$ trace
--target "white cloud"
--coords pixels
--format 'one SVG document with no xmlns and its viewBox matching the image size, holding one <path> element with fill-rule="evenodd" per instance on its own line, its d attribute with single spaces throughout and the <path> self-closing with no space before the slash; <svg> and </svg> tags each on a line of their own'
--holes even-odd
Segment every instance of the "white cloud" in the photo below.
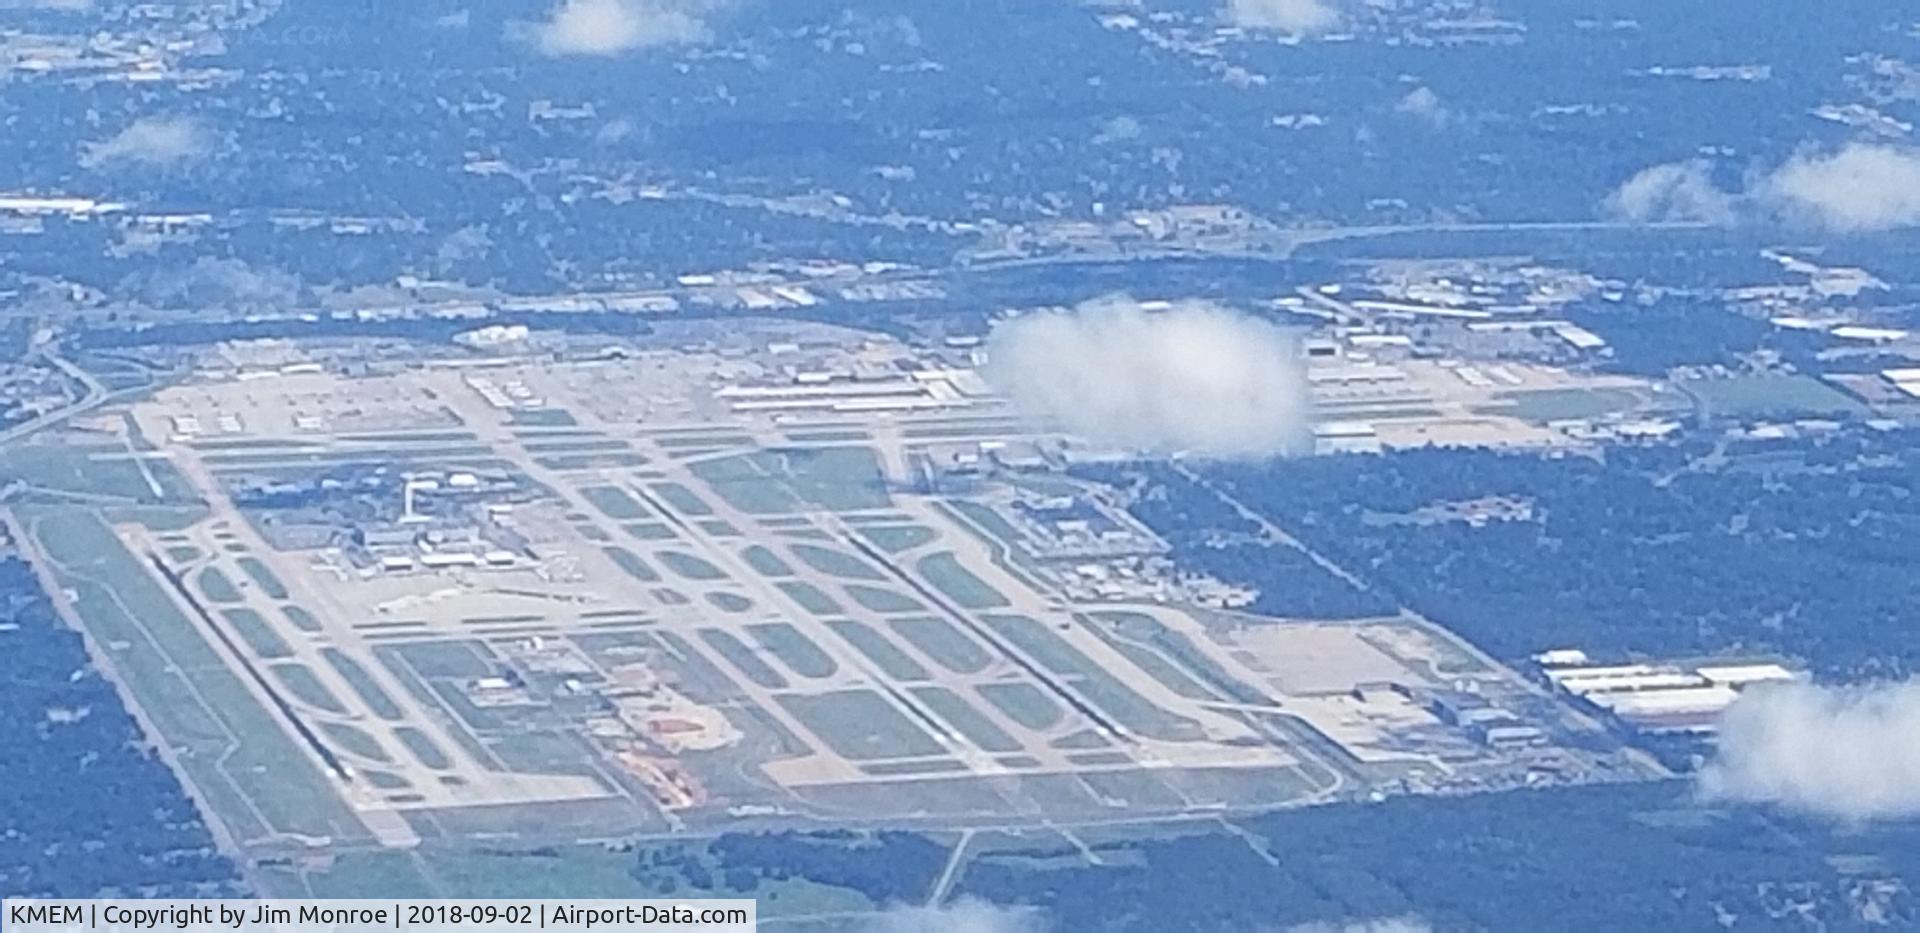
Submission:
<svg viewBox="0 0 1920 933">
<path fill-rule="evenodd" d="M 1093 137 L 1094 144 L 1104 144 L 1137 139 L 1143 134 L 1143 126 L 1137 118 L 1121 115 L 1103 122 L 1101 130 Z"/>
<path fill-rule="evenodd" d="M 1437 93 L 1427 86 L 1421 86 L 1411 91 L 1400 100 L 1394 109 L 1398 113 L 1419 119 L 1441 127 L 1451 121 L 1452 115 Z"/>
<path fill-rule="evenodd" d="M 200 120 L 188 117 L 144 117 L 136 120 L 111 138 L 88 145 L 81 157 L 82 166 L 93 169 L 122 165 L 136 165 L 168 167 L 203 158 L 212 152 L 216 143 L 214 136 Z"/>
<path fill-rule="evenodd" d="M 1228 0 L 1226 13 L 1228 20 L 1236 26 L 1255 29 L 1267 29 L 1300 34 L 1313 34 L 1328 31 L 1340 23 L 1340 14 L 1328 0 Z"/>
<path fill-rule="evenodd" d="M 631 121 L 622 118 L 609 121 L 597 130 L 595 136 L 595 141 L 602 145 L 613 145 L 624 141 L 633 135 L 635 127 Z"/>
<path fill-rule="evenodd" d="M 1286 933 L 1430 933 L 1432 928 L 1426 921 L 1416 916 L 1409 916 L 1333 922 L 1316 922 L 1296 925 L 1288 928 Z"/>
<path fill-rule="evenodd" d="M 532 33 L 534 44 L 548 56 L 613 56 L 643 48 L 704 41 L 711 34 L 703 15 L 721 6 L 724 0 L 558 0 L 547 21 L 537 26 Z"/>
<path fill-rule="evenodd" d="M 897 907 L 880 914 L 864 927 L 865 933 L 1040 933 L 1047 928 L 1042 916 L 1036 910 L 1000 907 L 977 899 L 962 899 L 952 904 L 939 907 Z"/>
<path fill-rule="evenodd" d="M 1701 787 L 1710 797 L 1771 805 L 1851 821 L 1920 816 L 1920 680 L 1903 684 L 1861 688 L 1832 688 L 1801 684 L 1753 689 L 1741 697 L 1723 718 L 1715 760 L 1701 773 Z"/>
<path fill-rule="evenodd" d="M 272 267 L 254 267 L 241 260 L 202 256 L 185 267 L 167 267 L 128 280 L 125 287 L 149 307 L 163 309 L 188 308 L 215 308 L 233 310 L 282 310 L 299 305 L 304 288 L 301 278 Z"/>
<path fill-rule="evenodd" d="M 1809 222 L 1831 230 L 1846 232 L 1881 231 L 1920 225 L 1920 150 L 1889 145 L 1854 143 L 1830 153 L 1802 153 L 1781 166 L 1759 188 L 1761 195 L 1791 220 Z"/>
<path fill-rule="evenodd" d="M 495 245 L 485 224 L 465 226 L 445 237 L 435 257 L 443 264 L 458 264 L 484 258 Z"/>
<path fill-rule="evenodd" d="M 1621 185 L 1604 202 L 1603 209 L 1611 217 L 1634 223 L 1673 222 L 1730 225 L 1737 219 L 1739 197 L 1718 187 L 1711 177 L 1712 165 L 1699 159 L 1656 166 L 1643 170 Z"/>
<path fill-rule="evenodd" d="M 1602 202 L 1605 214 L 1629 222 L 1686 222 L 1728 225 L 1743 222 L 1782 222 L 1842 233 L 1875 232 L 1920 226 L 1920 149 L 1884 144 L 1853 143 L 1834 151 L 1804 151 L 1768 172 L 1751 175 L 1743 190 L 1723 189 L 1713 182 L 1713 166 L 1704 158 L 1655 166 L 1635 175 Z"/>
<path fill-rule="evenodd" d="M 1149 311 L 1130 299 L 1115 297 L 1090 302 L 1070 311 L 1035 312 L 999 324 L 989 338 L 986 375 L 1027 416 L 1053 423 L 1095 442 L 1142 450 L 1234 458 L 1264 457 L 1294 451 L 1307 428 L 1308 405 L 1302 364 L 1293 338 L 1275 324 L 1204 302 L 1182 302 L 1162 311 Z"/>
</svg>

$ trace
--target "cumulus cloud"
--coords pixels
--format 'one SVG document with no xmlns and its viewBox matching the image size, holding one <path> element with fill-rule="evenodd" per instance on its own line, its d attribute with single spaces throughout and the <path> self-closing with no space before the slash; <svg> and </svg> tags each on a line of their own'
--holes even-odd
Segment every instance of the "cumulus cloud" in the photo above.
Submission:
<svg viewBox="0 0 1920 933">
<path fill-rule="evenodd" d="M 609 121 L 597 130 L 595 134 L 595 142 L 602 145 L 613 145 L 625 141 L 634 134 L 636 129 L 633 123 L 626 119 L 622 118 Z"/>
<path fill-rule="evenodd" d="M 1440 127 L 1451 121 L 1452 115 L 1437 93 L 1427 86 L 1421 86 L 1411 91 L 1396 104 L 1395 112 L 1424 121 Z"/>
<path fill-rule="evenodd" d="M 1701 773 L 1701 788 L 1712 798 L 1767 804 L 1848 821 L 1920 816 L 1920 680 L 1902 684 L 1860 688 L 1835 688 L 1801 684 L 1752 689 L 1738 700 L 1723 718 L 1715 760 Z"/>
<path fill-rule="evenodd" d="M 1705 160 L 1692 160 L 1651 167 L 1636 174 L 1608 197 L 1602 207 L 1609 216 L 1633 223 L 1674 222 L 1731 225 L 1737 218 L 1739 197 L 1716 186 L 1712 176 L 1712 165 Z"/>
<path fill-rule="evenodd" d="M 1106 144 L 1137 139 L 1143 134 L 1143 126 L 1137 118 L 1123 115 L 1104 121 L 1100 130 L 1093 139 L 1094 144 Z"/>
<path fill-rule="evenodd" d="M 1830 153 L 1802 153 L 1781 166 L 1761 186 L 1762 195 L 1792 219 L 1806 221 L 1833 230 L 1845 232 L 1880 231 L 1920 225 L 1920 151 L 1892 145 L 1855 143 Z"/>
<path fill-rule="evenodd" d="M 533 43 L 547 56 L 613 56 L 643 48 L 704 41 L 711 34 L 704 16 L 721 6 L 726 0 L 559 0 L 547 20 L 532 30 Z"/>
<path fill-rule="evenodd" d="M 1806 150 L 1770 171 L 1751 175 L 1742 189 L 1728 190 L 1714 183 L 1712 163 L 1699 159 L 1656 166 L 1634 175 L 1602 203 L 1607 215 L 1631 222 L 1689 222 L 1728 225 L 1743 222 L 1782 222 L 1844 233 L 1875 232 L 1920 226 L 1920 149 L 1896 145 L 1855 143 L 1832 151 Z"/>
<path fill-rule="evenodd" d="M 169 267 L 131 278 L 123 284 L 123 290 L 152 308 L 212 308 L 253 311 L 283 310 L 297 306 L 303 294 L 304 284 L 299 277 L 275 268 L 256 268 L 240 260 L 201 256 L 190 265 L 177 268 Z"/>
<path fill-rule="evenodd" d="M 80 158 L 83 166 L 93 169 L 130 165 L 154 167 L 173 167 L 205 157 L 213 151 L 216 143 L 215 137 L 200 120 L 189 117 L 141 117 L 110 138 L 88 145 Z"/>
<path fill-rule="evenodd" d="M 1316 922 L 1296 925 L 1288 928 L 1286 933 L 1430 933 L 1432 928 L 1426 921 L 1416 916 L 1409 916 L 1332 922 Z"/>
<path fill-rule="evenodd" d="M 1140 450 L 1232 458 L 1272 456 L 1295 450 L 1307 429 L 1309 408 L 1302 364 L 1292 337 L 1272 323 L 1204 302 L 1185 302 L 1154 312 L 1125 297 L 1091 301 L 1072 310 L 1032 313 L 1001 323 L 989 337 L 986 376 L 1026 415 L 1055 424 L 1095 442 Z"/>
<path fill-rule="evenodd" d="M 485 225 L 469 225 L 453 232 L 442 243 L 435 256 L 443 267 L 484 259 L 495 245 Z"/>
<path fill-rule="evenodd" d="M 1042 933 L 1046 928 L 1042 915 L 1035 910 L 1000 907 L 977 899 L 963 899 L 952 904 L 939 907 L 898 907 L 880 914 L 864 928 L 865 933 Z"/>
<path fill-rule="evenodd" d="M 1227 19 L 1236 26 L 1254 29 L 1267 29 L 1300 34 L 1313 34 L 1330 30 L 1340 23 L 1340 13 L 1328 0 L 1229 0 L 1226 12 Z"/>
</svg>

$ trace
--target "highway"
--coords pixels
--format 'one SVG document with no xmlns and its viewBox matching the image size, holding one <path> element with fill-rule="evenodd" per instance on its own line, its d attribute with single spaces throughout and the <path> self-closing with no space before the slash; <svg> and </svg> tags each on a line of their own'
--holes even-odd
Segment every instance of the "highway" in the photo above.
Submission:
<svg viewBox="0 0 1920 933">
<path fill-rule="evenodd" d="M 97 379 L 49 347 L 38 352 L 41 358 L 81 385 L 84 391 L 81 397 L 65 407 L 44 414 L 0 433 L 0 446 L 4 446 L 29 436 L 43 429 L 94 409 L 104 403 L 109 397 L 107 390 Z"/>
<path fill-rule="evenodd" d="M 796 276 L 777 282 L 741 282 L 742 287 L 802 286 L 830 292 L 843 287 L 941 283 L 959 276 L 1054 266 L 1109 265 L 1160 260 L 1289 261 L 1299 248 L 1315 244 L 1409 234 L 1548 233 L 1708 229 L 1707 225 L 1688 223 L 1631 223 L 1590 220 L 1276 228 L 1238 246 L 1142 244 L 1114 241 L 1110 252 L 1065 252 L 1042 255 L 968 256 L 964 251 L 944 268 L 897 268 L 873 272 L 855 269 L 819 278 Z M 473 327 L 485 326 L 492 317 L 540 307 L 604 310 L 607 304 L 671 297 L 682 306 L 679 311 L 630 312 L 644 319 L 691 319 L 721 316 L 791 314 L 886 306 L 890 301 L 847 301 L 829 297 L 816 308 L 783 308 L 760 311 L 702 303 L 694 299 L 732 288 L 722 283 L 696 286 L 670 285 L 647 289 L 606 291 L 576 290 L 545 295 L 474 295 L 460 298 L 355 308 L 351 313 L 364 320 L 467 319 Z M 152 309 L 105 305 L 63 312 L 63 324 L 107 325 L 110 317 L 118 319 L 109 328 L 149 323 L 196 324 L 322 321 L 343 309 L 319 307 L 287 308 L 275 315 L 211 309 L 157 309 L 165 314 L 158 320 L 144 319 Z M 700 199 L 726 203 L 726 196 L 703 194 Z"/>
</svg>

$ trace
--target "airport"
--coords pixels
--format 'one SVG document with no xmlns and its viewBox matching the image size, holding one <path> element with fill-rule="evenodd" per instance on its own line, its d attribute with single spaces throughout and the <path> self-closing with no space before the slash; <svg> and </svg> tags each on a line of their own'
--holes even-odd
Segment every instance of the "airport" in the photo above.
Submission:
<svg viewBox="0 0 1920 933">
<path fill-rule="evenodd" d="M 153 639 L 168 657 L 205 659 L 127 678 L 136 698 L 225 695 L 214 731 L 173 715 L 155 723 L 242 846 L 290 854 L 357 841 L 402 849 L 445 838 L 573 839 L 707 827 L 832 821 L 989 825 L 1034 807 L 1063 823 L 1626 777 L 1653 765 L 1568 741 L 1601 727 L 1444 631 L 1406 616 L 1337 624 L 1240 616 L 1249 594 L 1173 566 L 1165 544 L 1105 488 L 1073 478 L 1072 464 L 1117 456 L 1019 420 L 976 373 L 981 347 L 942 339 L 915 344 L 823 326 L 795 324 L 652 345 L 571 344 L 533 354 L 518 333 L 429 359 L 395 359 L 349 344 L 230 343 L 203 357 L 195 375 L 93 422 L 144 453 L 129 462 L 146 494 L 206 503 L 182 519 L 82 517 L 25 507 L 21 521 L 64 581 L 118 566 L 105 606 L 147 599 L 166 611 L 136 616 L 77 609 L 104 644 Z M 1461 402 L 1390 438 L 1513 429 L 1515 439 L 1571 437 Z M 1451 369 L 1405 361 L 1407 381 L 1456 394 L 1478 391 Z M 1335 378 L 1323 398 L 1342 418 L 1407 399 L 1359 401 Z M 254 748 L 252 768 L 220 761 L 226 733 Z M 1507 386 L 1565 380 L 1514 365 Z M 290 808 L 317 793 L 334 806 Z"/>
</svg>

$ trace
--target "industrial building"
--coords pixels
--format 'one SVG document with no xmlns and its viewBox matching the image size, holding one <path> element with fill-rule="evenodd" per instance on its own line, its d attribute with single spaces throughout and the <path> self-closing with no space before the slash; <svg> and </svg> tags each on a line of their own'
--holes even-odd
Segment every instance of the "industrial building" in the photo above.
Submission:
<svg viewBox="0 0 1920 933">
<path fill-rule="evenodd" d="M 1383 446 L 1375 424 L 1363 421 L 1329 421 L 1316 425 L 1313 430 L 1315 454 L 1356 453 L 1376 454 L 1382 452 Z"/>
<path fill-rule="evenodd" d="M 1913 399 L 1920 400 L 1920 368 L 1902 368 L 1885 370 L 1882 375 L 1896 390 Z"/>
<path fill-rule="evenodd" d="M 797 370 L 787 384 L 726 386 L 714 394 L 736 413 L 809 411 L 843 413 L 896 412 L 968 407 L 990 392 L 976 372 L 968 369 L 925 369 L 899 374 L 865 368 L 853 370 Z"/>
<path fill-rule="evenodd" d="M 1535 725 L 1523 722 L 1510 711 L 1495 704 L 1481 694 L 1459 691 L 1437 691 L 1426 698 L 1427 710 L 1443 723 L 1461 729 L 1478 742 L 1491 748 L 1508 750 L 1547 745 L 1551 738 L 1547 731 Z"/>
<path fill-rule="evenodd" d="M 1771 683 L 1790 683 L 1804 679 L 1804 675 L 1774 662 L 1704 665 L 1657 663 L 1594 665 L 1583 651 L 1569 649 L 1541 653 L 1534 658 L 1547 682 L 1580 703 L 1613 719 L 1629 731 L 1649 735 L 1688 734 L 1710 737 L 1716 730 L 1721 716 L 1752 686 Z"/>
</svg>

